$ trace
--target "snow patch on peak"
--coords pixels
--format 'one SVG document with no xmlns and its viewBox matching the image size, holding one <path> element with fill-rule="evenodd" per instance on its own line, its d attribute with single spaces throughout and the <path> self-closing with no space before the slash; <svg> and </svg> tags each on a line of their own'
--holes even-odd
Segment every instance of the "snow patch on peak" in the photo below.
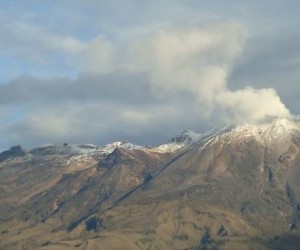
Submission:
<svg viewBox="0 0 300 250">
<path fill-rule="evenodd" d="M 203 136 L 202 134 L 198 134 L 194 132 L 189 130 L 186 130 L 172 138 L 169 142 L 158 146 L 158 147 L 152 149 L 153 151 L 165 153 L 165 152 L 169 152 L 172 153 L 201 139 Z"/>
<path fill-rule="evenodd" d="M 124 141 L 116 141 L 118 142 L 111 143 L 106 145 L 102 150 L 107 154 L 112 153 L 116 148 L 120 148 L 130 150 L 142 150 L 149 149 L 149 147 L 137 145 Z"/>
<path fill-rule="evenodd" d="M 267 120 L 263 121 L 258 124 L 254 125 L 243 125 L 232 128 L 227 130 L 226 135 L 233 136 L 238 139 L 245 138 L 253 137 L 257 140 L 263 143 L 268 143 L 278 139 L 282 141 L 289 141 L 293 132 L 300 131 L 299 119 L 282 117 L 284 118 L 279 118 L 271 120 Z"/>
<path fill-rule="evenodd" d="M 299 125 L 293 120 L 285 118 L 281 118 L 273 121 L 272 123 L 268 124 L 263 124 L 260 128 L 260 132 L 259 137 L 262 141 L 266 141 L 271 140 L 278 138 L 285 139 L 289 139 L 294 130 L 300 130 Z"/>
</svg>

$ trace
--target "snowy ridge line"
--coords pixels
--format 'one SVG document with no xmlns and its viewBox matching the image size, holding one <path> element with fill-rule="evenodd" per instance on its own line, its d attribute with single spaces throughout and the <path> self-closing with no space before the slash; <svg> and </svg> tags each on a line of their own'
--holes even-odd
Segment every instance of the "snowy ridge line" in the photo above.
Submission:
<svg viewBox="0 0 300 250">
<path fill-rule="evenodd" d="M 57 154 L 64 155 L 74 155 L 92 156 L 112 153 L 116 148 L 121 148 L 129 150 L 142 150 L 160 153 L 174 153 L 191 146 L 201 143 L 207 144 L 212 143 L 219 138 L 217 135 L 222 136 L 234 136 L 238 134 L 240 138 L 253 137 L 264 143 L 279 137 L 288 139 L 293 131 L 300 131 L 300 116 L 295 116 L 291 117 L 283 117 L 275 119 L 266 119 L 256 124 L 250 124 L 234 126 L 235 125 L 228 125 L 220 128 L 216 127 L 202 134 L 195 133 L 189 130 L 186 130 L 172 138 L 172 139 L 165 143 L 155 147 L 136 145 L 126 141 L 118 141 L 102 146 L 91 144 L 45 144 L 35 148 L 25 151 L 31 154 L 46 154 L 53 155 Z"/>
<path fill-rule="evenodd" d="M 108 154 L 112 152 L 117 148 L 120 148 L 130 150 L 147 150 L 152 148 L 148 146 L 142 146 L 134 144 L 124 141 L 118 141 L 113 143 L 107 144 L 103 149 L 102 147 L 102 151 Z"/>
</svg>

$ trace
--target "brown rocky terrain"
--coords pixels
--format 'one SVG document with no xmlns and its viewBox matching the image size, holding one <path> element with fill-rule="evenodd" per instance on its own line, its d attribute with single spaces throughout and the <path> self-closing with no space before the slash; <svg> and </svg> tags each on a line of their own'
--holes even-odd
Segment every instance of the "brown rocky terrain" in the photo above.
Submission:
<svg viewBox="0 0 300 250">
<path fill-rule="evenodd" d="M 181 136 L 173 138 L 169 143 L 156 148 L 130 146 L 123 144 L 112 144 L 109 151 L 90 145 L 73 146 L 65 145 L 56 145 L 41 147 L 27 151 L 18 146 L 0 154 L 0 249 L 210 249 L 300 249 L 300 122 L 296 119 L 282 119 L 251 126 L 229 127 L 210 134 L 196 137 L 186 130 Z"/>
</svg>

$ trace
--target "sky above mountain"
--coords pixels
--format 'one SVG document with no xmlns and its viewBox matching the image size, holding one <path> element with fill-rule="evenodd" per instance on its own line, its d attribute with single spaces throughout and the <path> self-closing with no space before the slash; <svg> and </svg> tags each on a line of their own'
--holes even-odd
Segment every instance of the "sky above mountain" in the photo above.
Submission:
<svg viewBox="0 0 300 250">
<path fill-rule="evenodd" d="M 118 1 L 70 0 L 50 1 L 24 0 L 0 1 L 0 151 L 18 143 L 28 148 L 47 143 L 93 143 L 101 145 L 117 140 L 127 140 L 134 143 L 155 145 L 186 129 L 202 132 L 213 127 L 228 123 L 253 123 L 267 116 L 287 116 L 300 113 L 300 33 L 299 0 L 279 0 L 254 1 L 232 0 L 226 1 L 216 0 L 154 1 L 132 0 Z"/>
</svg>

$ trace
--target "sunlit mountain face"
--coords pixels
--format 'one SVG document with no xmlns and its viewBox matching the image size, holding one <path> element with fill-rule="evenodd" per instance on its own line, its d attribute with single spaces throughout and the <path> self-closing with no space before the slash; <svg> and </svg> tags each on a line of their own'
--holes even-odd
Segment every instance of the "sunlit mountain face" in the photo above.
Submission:
<svg viewBox="0 0 300 250">
<path fill-rule="evenodd" d="M 27 150 L 18 145 L 0 154 L 1 222 L 1 249 L 8 249 L 72 249 L 76 248 L 83 249 L 207 249 L 298 249 L 300 236 L 299 224 L 300 190 L 299 182 L 300 138 L 300 121 L 296 118 L 280 118 L 273 120 L 265 121 L 258 125 L 229 126 L 200 135 L 186 130 L 158 147 L 150 147 L 134 145 L 128 142 L 115 142 L 103 147 L 89 144 L 69 145 L 47 145 Z"/>
</svg>

